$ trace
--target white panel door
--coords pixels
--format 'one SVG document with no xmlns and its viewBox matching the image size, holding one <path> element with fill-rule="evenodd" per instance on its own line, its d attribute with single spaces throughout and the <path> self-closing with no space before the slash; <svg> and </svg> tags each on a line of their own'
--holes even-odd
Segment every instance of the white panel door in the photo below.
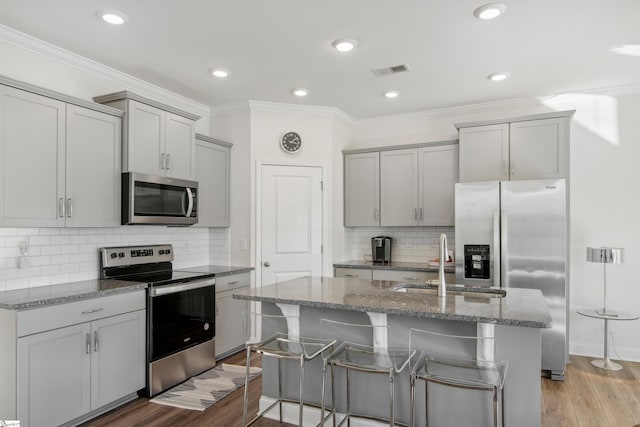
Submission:
<svg viewBox="0 0 640 427">
<path fill-rule="evenodd" d="M 566 153 L 566 133 L 567 119 L 563 118 L 551 118 L 553 119 L 535 120 L 510 123 L 510 180 L 548 179 L 561 178 L 565 176 Z"/>
<path fill-rule="evenodd" d="M 298 277 L 305 276 L 322 276 L 322 168 L 316 167 L 279 166 L 264 165 L 261 172 L 262 182 L 261 209 L 261 284 L 265 285 Z"/>
<path fill-rule="evenodd" d="M 164 116 L 165 112 L 160 109 L 129 99 L 127 113 L 129 115 L 128 122 L 127 155 L 128 165 L 122 164 L 126 171 L 130 171 L 155 175 L 161 175 L 164 171 L 164 157 L 160 156 L 164 153 L 165 128 L 164 124 L 165 118 Z"/>
<path fill-rule="evenodd" d="M 460 182 L 471 182 L 501 180 L 509 180 L 509 124 L 501 124 L 462 128 L 459 132 L 459 162 Z"/>
<path fill-rule="evenodd" d="M 95 409 L 142 389 L 145 385 L 146 332 L 145 309 L 98 320 L 92 322 L 91 348 L 92 352 L 91 367 L 91 410 Z"/>
<path fill-rule="evenodd" d="M 165 162 L 165 172 L 166 176 L 188 180 L 195 180 L 195 125 L 194 121 L 172 113 L 166 112 L 165 131 L 165 156 L 167 156 Z"/>
<path fill-rule="evenodd" d="M 72 227 L 118 227 L 121 223 L 121 130 L 122 122 L 120 118 L 73 105 L 67 105 L 66 181 L 66 196 L 67 200 L 66 225 Z"/>
<path fill-rule="evenodd" d="M 0 85 L 0 225 L 7 226 L 42 227 L 64 227 L 65 221 L 63 216 L 65 163 L 65 103 L 53 99 Z"/>
<path fill-rule="evenodd" d="M 379 209 L 379 173 L 380 157 L 378 152 L 371 153 L 349 154 L 344 156 L 344 226 L 376 226 L 380 225 Z"/>
<path fill-rule="evenodd" d="M 426 147 L 418 149 L 419 168 L 419 224 L 425 226 L 451 226 L 455 224 L 454 193 L 454 186 L 458 179 L 458 145 L 445 145 L 433 147 Z"/>
<path fill-rule="evenodd" d="M 90 409 L 90 375 L 91 351 L 87 346 L 90 335 L 89 322 L 32 335 L 18 339 L 18 367 L 17 371 L 18 393 L 18 417 L 24 425 L 32 427 L 42 427 L 57 426 L 87 413 Z"/>
<path fill-rule="evenodd" d="M 418 149 L 384 151 L 380 153 L 380 180 L 381 226 L 410 226 L 418 224 Z"/>
</svg>

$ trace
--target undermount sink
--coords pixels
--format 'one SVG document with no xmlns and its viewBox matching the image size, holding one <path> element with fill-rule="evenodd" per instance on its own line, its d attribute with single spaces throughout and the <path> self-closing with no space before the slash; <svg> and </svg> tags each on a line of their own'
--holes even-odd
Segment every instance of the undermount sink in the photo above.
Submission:
<svg viewBox="0 0 640 427">
<path fill-rule="evenodd" d="M 481 298 L 502 298 L 506 296 L 506 290 L 493 288 L 467 287 L 460 285 L 450 285 L 446 287 L 447 291 L 447 295 L 458 296 Z M 412 294 L 437 295 L 437 285 L 430 284 L 408 283 L 402 283 L 389 288 L 392 292 Z"/>
</svg>

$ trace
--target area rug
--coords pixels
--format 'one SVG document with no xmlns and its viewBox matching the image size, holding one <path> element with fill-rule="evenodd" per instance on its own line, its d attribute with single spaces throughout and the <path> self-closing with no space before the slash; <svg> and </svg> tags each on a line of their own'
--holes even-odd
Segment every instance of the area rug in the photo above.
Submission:
<svg viewBox="0 0 640 427">
<path fill-rule="evenodd" d="M 151 399 L 150 402 L 192 410 L 203 411 L 235 390 L 244 385 L 246 371 L 246 367 L 224 363 L 188 380 Z M 250 370 L 250 381 L 261 375 L 261 368 L 253 367 Z"/>
</svg>

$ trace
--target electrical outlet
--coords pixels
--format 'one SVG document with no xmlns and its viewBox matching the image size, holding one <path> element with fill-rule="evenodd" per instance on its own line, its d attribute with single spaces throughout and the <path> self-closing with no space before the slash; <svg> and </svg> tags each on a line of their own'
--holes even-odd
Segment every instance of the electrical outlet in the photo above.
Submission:
<svg viewBox="0 0 640 427">
<path fill-rule="evenodd" d="M 240 251 L 246 251 L 247 249 L 247 240 L 245 239 L 240 239 L 239 246 Z"/>
</svg>

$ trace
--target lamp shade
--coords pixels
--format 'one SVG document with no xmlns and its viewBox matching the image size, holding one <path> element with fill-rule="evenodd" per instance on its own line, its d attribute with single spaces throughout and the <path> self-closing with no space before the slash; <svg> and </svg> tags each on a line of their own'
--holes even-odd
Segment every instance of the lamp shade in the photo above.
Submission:
<svg viewBox="0 0 640 427">
<path fill-rule="evenodd" d="M 605 263 L 623 263 L 624 248 L 615 248 L 605 247 L 595 248 L 587 247 L 587 253 L 586 260 L 590 262 Z"/>
</svg>

